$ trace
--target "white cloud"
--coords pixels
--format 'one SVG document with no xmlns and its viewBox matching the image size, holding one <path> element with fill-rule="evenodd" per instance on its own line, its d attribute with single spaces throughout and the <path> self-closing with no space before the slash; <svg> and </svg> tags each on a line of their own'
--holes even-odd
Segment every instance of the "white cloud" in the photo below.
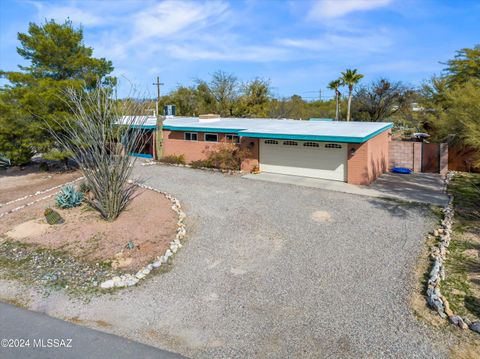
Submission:
<svg viewBox="0 0 480 359">
<path fill-rule="evenodd" d="M 318 20 L 328 18 L 334 18 L 341 17 L 353 12 L 360 11 L 372 10 L 377 8 L 386 6 L 392 3 L 392 0 L 321 0 L 316 2 L 315 1 L 308 14 L 308 18 L 312 20 Z"/>
<path fill-rule="evenodd" d="M 201 46 L 191 45 L 178 45 L 174 44 L 167 47 L 169 55 L 174 58 L 191 61 L 196 60 L 236 61 L 260 62 L 279 61 L 291 60 L 291 53 L 285 49 L 273 46 L 247 46 L 223 47 L 223 46 L 212 48 L 213 47 L 206 48 Z"/>
<path fill-rule="evenodd" d="M 191 32 L 200 30 L 214 25 L 224 19 L 225 15 L 228 11 L 228 7 L 225 3 L 216 1 L 203 3 L 197 2 L 166 1 L 150 7 L 134 15 L 133 20 L 133 25 L 135 29 L 134 34 L 141 39 L 154 37 L 163 38 L 177 35 L 183 32 Z"/>
<path fill-rule="evenodd" d="M 58 22 L 62 22 L 69 18 L 73 21 L 77 23 L 87 26 L 93 26 L 105 23 L 105 17 L 99 16 L 94 13 L 90 11 L 81 9 L 74 4 L 65 6 L 50 5 L 50 4 L 37 1 L 33 1 L 30 3 L 37 8 L 38 16 L 43 22 L 44 18 L 48 20 L 53 19 Z"/>
<path fill-rule="evenodd" d="M 346 34 L 326 34 L 320 37 L 312 38 L 290 38 L 280 39 L 278 43 L 285 46 L 300 49 L 314 51 L 328 51 L 337 55 L 337 53 L 345 51 L 349 52 L 353 51 L 356 53 L 373 53 L 382 52 L 389 48 L 392 44 L 392 41 L 389 36 L 380 31 L 376 33 Z"/>
</svg>

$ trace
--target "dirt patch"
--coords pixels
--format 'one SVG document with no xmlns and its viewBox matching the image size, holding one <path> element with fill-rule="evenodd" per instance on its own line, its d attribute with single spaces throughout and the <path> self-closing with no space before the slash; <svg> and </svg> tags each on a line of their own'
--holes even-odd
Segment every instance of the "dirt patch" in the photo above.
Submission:
<svg viewBox="0 0 480 359">
<path fill-rule="evenodd" d="M 319 222 L 332 222 L 333 220 L 329 212 L 325 211 L 316 211 L 311 214 L 311 217 L 314 221 Z"/>
<path fill-rule="evenodd" d="M 102 219 L 98 213 L 86 205 L 71 209 L 64 210 L 56 209 L 65 220 L 65 224 L 49 226 L 43 216 L 44 209 L 49 206 L 54 207 L 53 201 L 45 201 L 6 216 L 0 224 L 0 236 L 9 239 L 51 250 L 60 250 L 78 259 L 90 262 L 112 263 L 114 268 L 128 271 L 135 270 L 147 264 L 156 256 L 164 252 L 175 237 L 177 215 L 171 208 L 171 202 L 158 192 L 143 189 L 139 189 L 127 207 L 115 221 L 109 222 Z"/>
<path fill-rule="evenodd" d="M 38 237 L 48 232 L 50 225 L 42 220 L 30 220 L 16 226 L 11 230 L 5 233 L 6 236 L 12 239 L 16 240 L 20 240 L 25 239 L 31 237 Z"/>
<path fill-rule="evenodd" d="M 75 170 L 64 172 L 42 172 L 38 170 L 38 167 L 30 167 L 24 170 L 16 169 L 0 172 L 0 205 L 15 199 L 54 187 L 73 180 L 81 176 L 80 172 Z"/>
</svg>

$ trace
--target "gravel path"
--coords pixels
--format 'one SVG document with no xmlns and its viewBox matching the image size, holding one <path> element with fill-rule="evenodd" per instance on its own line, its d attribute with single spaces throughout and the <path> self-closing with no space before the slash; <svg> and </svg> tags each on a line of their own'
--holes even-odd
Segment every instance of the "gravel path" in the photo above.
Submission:
<svg viewBox="0 0 480 359">
<path fill-rule="evenodd" d="M 73 318 L 93 327 L 101 319 L 104 330 L 196 358 L 441 358 L 447 356 L 446 348 L 439 344 L 433 346 L 433 335 L 426 326 L 417 321 L 408 304 L 411 290 L 411 275 L 416 258 L 422 247 L 424 234 L 432 228 L 433 220 L 423 208 L 416 206 L 398 205 L 394 202 L 303 187 L 247 180 L 240 177 L 190 169 L 165 166 L 139 166 L 135 173 L 145 175 L 147 184 L 171 193 L 181 200 L 187 215 L 188 237 L 183 248 L 175 256 L 173 270 L 153 277 L 139 287 L 96 298 L 88 304 L 73 302 L 58 293 L 44 299 L 33 295 L 29 306 L 55 316 Z M 4 283 L 0 287 L 0 294 L 14 287 Z"/>
</svg>

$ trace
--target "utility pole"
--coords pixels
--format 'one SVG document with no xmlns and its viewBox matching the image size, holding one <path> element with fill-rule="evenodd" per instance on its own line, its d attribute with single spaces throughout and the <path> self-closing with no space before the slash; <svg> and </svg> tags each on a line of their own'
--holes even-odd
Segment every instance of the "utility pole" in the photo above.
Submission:
<svg viewBox="0 0 480 359">
<path fill-rule="evenodd" d="M 157 76 L 156 83 L 152 83 L 157 87 L 157 93 L 156 110 L 155 115 L 156 113 L 156 129 L 154 143 L 156 159 L 159 160 L 163 157 L 163 116 L 161 116 L 159 112 L 160 96 L 160 87 L 165 83 L 161 83 L 159 76 Z"/>
<path fill-rule="evenodd" d="M 165 84 L 160 82 L 159 76 L 157 76 L 156 82 L 152 84 L 155 85 L 157 88 L 157 93 L 156 110 L 156 114 L 157 116 L 159 115 L 159 111 L 160 93 L 160 87 L 164 85 Z"/>
<path fill-rule="evenodd" d="M 319 99 L 321 102 L 322 98 L 322 91 L 320 88 L 319 93 Z"/>
</svg>

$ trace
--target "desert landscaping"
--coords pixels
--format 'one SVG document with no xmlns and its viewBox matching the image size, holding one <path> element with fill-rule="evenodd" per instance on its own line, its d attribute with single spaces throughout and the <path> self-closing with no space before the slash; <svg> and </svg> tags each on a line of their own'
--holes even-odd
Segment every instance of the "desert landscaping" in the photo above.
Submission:
<svg viewBox="0 0 480 359">
<path fill-rule="evenodd" d="M 25 170 L 16 172 L 15 176 L 5 176 L 0 178 L 0 185 L 8 187 L 10 191 L 2 194 L 2 201 L 7 204 L 0 208 L 0 215 L 4 215 L 0 224 L 0 262 L 9 264 L 3 269 L 4 274 L 26 282 L 30 281 L 51 286 L 77 289 L 88 282 L 90 289 L 97 287 L 100 281 L 119 274 L 134 273 L 149 264 L 153 259 L 166 251 L 175 237 L 178 219 L 176 213 L 172 210 L 170 200 L 160 193 L 140 187 L 135 191 L 131 201 L 115 221 L 106 221 L 85 203 L 73 208 L 58 208 L 52 195 L 58 192 L 60 184 L 73 181 L 78 189 L 83 184 L 78 171 L 58 172 L 40 172 L 33 167 Z M 61 223 L 50 225 L 44 216 L 45 208 L 54 208 L 62 218 Z M 45 265 L 45 271 L 32 275 L 30 270 L 32 262 L 40 266 Z M 91 274 L 78 282 L 78 268 Z M 48 269 L 51 261 L 56 264 Z M 30 196 L 38 192 L 42 194 L 35 196 Z"/>
</svg>

